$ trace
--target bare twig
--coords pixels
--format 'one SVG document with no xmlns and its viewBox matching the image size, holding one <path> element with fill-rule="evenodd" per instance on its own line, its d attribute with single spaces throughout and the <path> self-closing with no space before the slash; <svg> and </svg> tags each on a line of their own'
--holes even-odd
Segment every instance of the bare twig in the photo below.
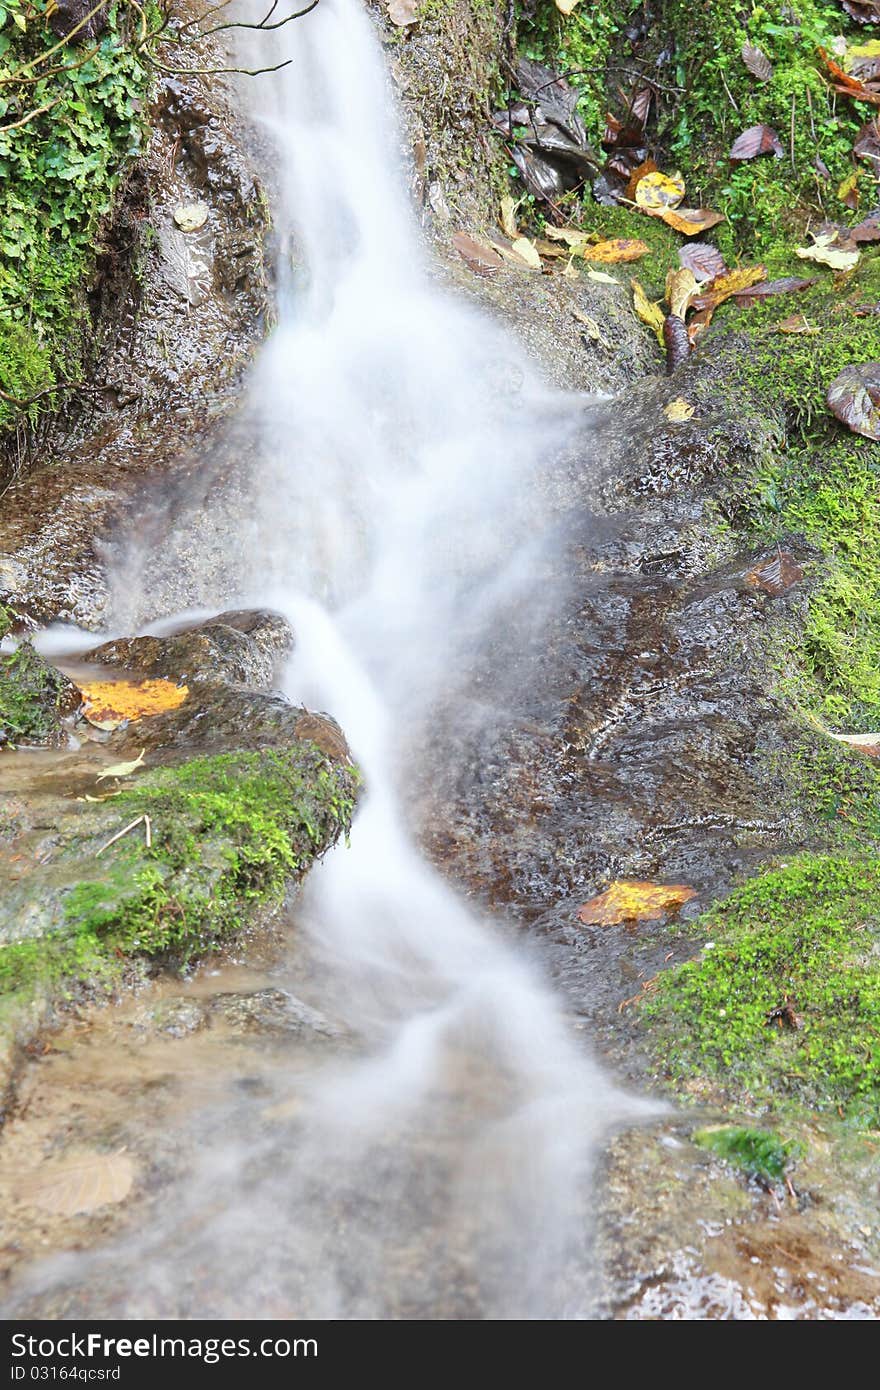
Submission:
<svg viewBox="0 0 880 1390">
<path fill-rule="evenodd" d="M 23 117 L 16 121 L 0 126 L 0 133 L 4 133 L 10 131 L 21 128 L 28 124 L 33 120 L 49 111 L 61 101 L 66 93 L 62 93 L 50 102 L 29 112 Z"/>
<path fill-rule="evenodd" d="M 68 32 L 61 40 L 46 51 L 38 55 L 6 78 L 5 83 L 12 83 L 22 74 L 45 62 L 50 57 L 61 49 L 103 9 L 107 6 L 110 0 L 98 0 L 97 4 L 82 17 Z"/>
<path fill-rule="evenodd" d="M 142 814 L 118 832 L 97 851 L 95 857 L 99 857 L 116 842 L 133 830 L 143 822 L 149 819 L 143 814 Z M 149 826 L 146 835 L 150 836 Z"/>
<path fill-rule="evenodd" d="M 288 15 L 281 20 L 273 24 L 267 22 L 276 8 L 279 0 L 275 0 L 268 13 L 263 20 L 256 24 L 251 24 L 240 21 L 231 21 L 206 30 L 199 31 L 199 37 L 205 37 L 232 28 L 247 29 L 268 32 L 280 29 L 292 21 L 301 18 L 313 11 L 321 0 L 313 0 L 304 8 Z"/>
</svg>

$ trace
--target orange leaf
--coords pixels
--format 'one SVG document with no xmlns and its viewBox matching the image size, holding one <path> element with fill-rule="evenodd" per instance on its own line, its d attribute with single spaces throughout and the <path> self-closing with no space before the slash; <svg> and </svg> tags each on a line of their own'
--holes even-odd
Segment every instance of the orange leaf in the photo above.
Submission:
<svg viewBox="0 0 880 1390">
<path fill-rule="evenodd" d="M 581 907 L 578 916 L 583 923 L 607 926 L 627 922 L 649 921 L 662 919 L 696 896 L 695 890 L 685 885 L 660 885 L 649 882 L 619 880 L 613 882 L 607 890 Z"/>
<path fill-rule="evenodd" d="M 636 239 L 615 238 L 601 241 L 591 245 L 585 244 L 577 248 L 576 253 L 587 260 L 602 263 L 614 263 L 634 261 L 650 253 L 650 247 L 643 241 Z"/>
<path fill-rule="evenodd" d="M 78 687 L 84 700 L 83 712 L 89 723 L 104 729 L 114 729 L 126 721 L 134 721 L 159 714 L 178 707 L 186 700 L 189 692 L 187 686 L 180 686 L 164 678 L 130 681 L 89 682 Z"/>
<path fill-rule="evenodd" d="M 625 196 L 630 202 L 635 201 L 636 188 L 640 181 L 647 175 L 658 171 L 658 167 L 653 158 L 649 158 L 634 168 L 629 178 L 625 191 Z"/>
<path fill-rule="evenodd" d="M 664 222 L 675 230 L 687 236 L 695 235 L 708 229 L 724 221 L 724 215 L 707 208 L 686 208 L 679 207 L 661 210 L 653 214 L 659 216 Z"/>
</svg>

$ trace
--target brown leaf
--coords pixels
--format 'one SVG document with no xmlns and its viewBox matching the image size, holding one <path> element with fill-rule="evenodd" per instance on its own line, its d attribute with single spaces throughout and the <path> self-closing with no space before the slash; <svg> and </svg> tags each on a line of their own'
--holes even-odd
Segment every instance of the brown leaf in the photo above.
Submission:
<svg viewBox="0 0 880 1390">
<path fill-rule="evenodd" d="M 688 309 L 697 291 L 697 281 L 692 271 L 686 267 L 681 267 L 676 270 L 669 270 L 666 277 L 665 292 L 670 314 L 678 317 L 684 320 Z"/>
<path fill-rule="evenodd" d="M 857 135 L 853 147 L 853 152 L 857 157 L 868 160 L 876 172 L 880 169 L 880 118 L 874 118 L 863 125 Z"/>
<path fill-rule="evenodd" d="M 880 23 L 880 0 L 838 0 L 847 15 L 859 24 Z"/>
<path fill-rule="evenodd" d="M 453 245 L 467 265 L 475 274 L 488 278 L 496 274 L 503 261 L 498 251 L 492 247 L 480 242 L 464 232 L 455 232 L 452 238 Z"/>
<path fill-rule="evenodd" d="M 736 162 L 746 161 L 763 154 L 772 153 L 778 158 L 784 157 L 784 150 L 777 132 L 767 124 L 760 124 L 747 129 L 736 139 L 729 153 L 730 160 Z"/>
<path fill-rule="evenodd" d="M 129 1195 L 134 1177 L 134 1163 L 125 1153 L 111 1154 L 91 1153 L 56 1163 L 46 1163 L 29 1173 L 21 1175 L 15 1183 L 16 1195 L 20 1201 L 55 1215 L 70 1216 L 94 1211 L 106 1205 L 121 1202 Z"/>
<path fill-rule="evenodd" d="M 648 158 L 637 165 L 630 174 L 625 191 L 625 198 L 631 202 L 635 201 L 636 188 L 643 177 L 649 174 L 658 172 L 658 166 L 652 158 Z"/>
<path fill-rule="evenodd" d="M 648 173 L 639 180 L 635 192 L 635 200 L 638 207 L 647 212 L 655 214 L 677 207 L 681 202 L 685 193 L 684 181 L 679 173 L 668 176 L 657 170 Z"/>
<path fill-rule="evenodd" d="M 857 210 L 860 200 L 859 183 L 859 169 L 854 169 L 840 184 L 837 190 L 837 198 L 852 211 Z"/>
<path fill-rule="evenodd" d="M 655 93 L 653 87 L 645 86 L 637 91 L 631 102 L 629 110 L 629 119 L 638 124 L 644 130 L 648 120 L 651 105 L 654 99 Z"/>
<path fill-rule="evenodd" d="M 769 81 L 773 74 L 773 67 L 769 60 L 760 48 L 744 43 L 741 50 L 742 60 L 749 71 L 761 83 Z"/>
<path fill-rule="evenodd" d="M 692 313 L 687 325 L 689 341 L 693 347 L 702 332 L 708 327 L 713 315 L 714 309 L 710 306 L 698 310 Z"/>
<path fill-rule="evenodd" d="M 817 282 L 815 277 L 793 277 L 789 276 L 772 281 L 767 281 L 756 283 L 745 289 L 733 293 L 741 307 L 750 307 L 764 298 L 805 289 Z"/>
<path fill-rule="evenodd" d="M 788 334 L 811 336 L 819 336 L 822 331 L 819 326 L 811 325 L 803 314 L 793 314 L 773 325 L 773 331 Z"/>
<path fill-rule="evenodd" d="M 691 242 L 679 248 L 678 258 L 681 265 L 691 270 L 696 280 L 700 283 L 704 283 L 725 272 L 726 268 L 722 254 L 716 247 L 704 242 Z"/>
<path fill-rule="evenodd" d="M 664 321 L 663 330 L 664 343 L 666 350 L 666 365 L 667 375 L 671 375 L 687 358 L 692 350 L 692 345 L 685 322 L 677 315 L 669 314 Z"/>
<path fill-rule="evenodd" d="M 826 394 L 826 401 L 832 413 L 854 433 L 875 440 L 880 439 L 880 361 L 861 364 L 853 364 L 844 368 L 832 382 Z"/>
<path fill-rule="evenodd" d="M 580 921 L 586 924 L 603 926 L 660 920 L 670 915 L 696 896 L 695 890 L 685 885 L 661 885 L 650 882 L 618 880 L 613 882 L 606 891 L 593 898 L 581 907 L 578 914 Z"/>
<path fill-rule="evenodd" d="M 831 84 L 835 90 L 855 100 L 880 105 L 880 93 L 865 86 L 863 82 L 847 73 L 844 69 L 831 58 L 821 46 L 817 51 L 834 79 Z"/>
<path fill-rule="evenodd" d="M 587 242 L 577 247 L 575 253 L 589 261 L 601 263 L 617 263 L 634 261 L 650 253 L 650 247 L 643 241 L 636 239 L 615 238 L 591 244 Z"/>
<path fill-rule="evenodd" d="M 880 212 L 871 212 L 861 223 L 848 230 L 848 239 L 858 244 L 874 242 L 880 240 Z"/>
<path fill-rule="evenodd" d="M 687 208 L 680 207 L 676 209 L 668 208 L 655 213 L 663 221 L 675 230 L 687 236 L 692 236 L 705 231 L 726 220 L 724 215 L 705 208 Z"/>
<path fill-rule="evenodd" d="M 791 554 L 786 551 L 778 551 L 767 559 L 758 561 L 745 573 L 745 580 L 751 587 L 760 588 L 774 596 L 784 593 L 803 578 L 803 570 Z"/>
</svg>

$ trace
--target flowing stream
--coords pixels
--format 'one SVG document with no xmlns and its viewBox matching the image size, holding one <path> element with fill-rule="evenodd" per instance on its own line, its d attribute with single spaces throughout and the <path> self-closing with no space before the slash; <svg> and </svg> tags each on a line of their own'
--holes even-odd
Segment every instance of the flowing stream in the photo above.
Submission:
<svg viewBox="0 0 880 1390">
<path fill-rule="evenodd" d="M 556 600 L 541 584 L 541 552 L 551 525 L 541 502 L 540 469 L 582 421 L 587 402 L 548 391 L 505 331 L 434 285 L 403 187 L 389 85 L 372 25 L 358 0 L 322 0 L 316 11 L 259 42 L 258 59 L 292 64 L 249 88 L 277 156 L 280 319 L 257 364 L 235 431 L 248 456 L 249 506 L 232 541 L 239 593 L 287 613 L 297 634 L 286 694 L 339 719 L 364 776 L 366 791 L 348 846 L 340 846 L 308 878 L 296 929 L 309 944 L 311 990 L 359 1040 L 318 1063 L 295 1063 L 296 1122 L 267 1139 L 239 1108 L 214 1108 L 210 1143 L 147 1232 L 125 1238 L 46 1277 L 109 1280 L 125 1313 L 229 1314 L 264 1316 L 270 1310 L 322 1317 L 582 1317 L 591 1314 L 589 1165 L 601 1136 L 647 1107 L 618 1092 L 583 1050 L 536 964 L 508 930 L 473 911 L 423 858 L 407 821 L 407 767 L 439 701 L 455 699 L 485 641 L 505 625 L 518 652 L 540 644 L 542 615 Z"/>
</svg>

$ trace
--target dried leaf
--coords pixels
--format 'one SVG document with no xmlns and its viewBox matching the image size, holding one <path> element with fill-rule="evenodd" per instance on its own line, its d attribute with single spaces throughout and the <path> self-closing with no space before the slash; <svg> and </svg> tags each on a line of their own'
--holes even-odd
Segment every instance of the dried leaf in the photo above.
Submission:
<svg viewBox="0 0 880 1390">
<path fill-rule="evenodd" d="M 865 755 L 873 758 L 880 757 L 880 734 L 872 733 L 849 735 L 832 733 L 831 737 Z"/>
<path fill-rule="evenodd" d="M 685 885 L 660 885 L 649 882 L 617 880 L 606 891 L 592 899 L 580 908 L 578 915 L 582 923 L 602 926 L 659 920 L 667 917 L 696 896 L 695 890 Z"/>
<path fill-rule="evenodd" d="M 860 253 L 857 249 L 842 249 L 834 244 L 838 241 L 837 233 L 823 233 L 815 237 L 813 246 L 796 248 L 795 253 L 799 258 L 811 260 L 837 270 L 852 270 L 858 262 Z"/>
<path fill-rule="evenodd" d="M 55 1163 L 46 1163 L 29 1173 L 21 1175 L 15 1182 L 15 1192 L 18 1200 L 58 1216 L 70 1216 L 92 1212 L 107 1205 L 121 1202 L 128 1196 L 133 1183 L 135 1171 L 132 1159 L 124 1153 L 111 1154 L 92 1153 Z"/>
<path fill-rule="evenodd" d="M 603 272 L 590 269 L 586 272 L 588 278 L 596 282 L 609 285 L 618 286 L 620 282 L 613 277 Z"/>
<path fill-rule="evenodd" d="M 680 247 L 678 251 L 678 258 L 681 265 L 691 270 L 698 283 L 704 283 L 725 272 L 726 268 L 722 254 L 716 247 L 704 242 L 693 242 Z"/>
<path fill-rule="evenodd" d="M 729 153 L 730 160 L 734 162 L 743 162 L 764 154 L 773 153 L 778 159 L 784 156 L 784 150 L 777 132 L 770 125 L 760 124 L 746 129 L 735 141 Z"/>
<path fill-rule="evenodd" d="M 136 760 L 128 762 L 118 763 L 106 768 L 97 776 L 96 780 L 100 781 L 110 777 L 121 778 L 131 776 L 144 762 L 145 749 L 143 749 Z"/>
<path fill-rule="evenodd" d="M 670 422 L 681 423 L 691 419 L 695 413 L 695 407 L 679 396 L 664 407 L 663 413 Z"/>
<path fill-rule="evenodd" d="M 760 48 L 744 43 L 741 50 L 742 59 L 749 72 L 761 83 L 771 80 L 773 73 L 773 67 L 769 60 Z"/>
<path fill-rule="evenodd" d="M 648 175 L 658 171 L 658 166 L 652 158 L 648 158 L 637 165 L 632 171 L 629 177 L 625 191 L 625 198 L 631 202 L 635 201 L 636 188 L 641 180 Z"/>
<path fill-rule="evenodd" d="M 831 58 L 823 48 L 819 48 L 818 52 L 833 77 L 832 88 L 854 100 L 880 105 L 880 92 L 868 87 L 858 79 L 850 75 Z"/>
<path fill-rule="evenodd" d="M 772 557 L 755 563 L 745 574 L 745 580 L 751 587 L 760 588 L 774 596 L 784 593 L 803 578 L 803 569 L 789 552 L 779 550 Z"/>
<path fill-rule="evenodd" d="M 587 334 L 591 340 L 599 343 L 604 346 L 608 346 L 607 341 L 598 324 L 593 318 L 575 307 L 571 311 L 573 318 L 585 328 Z"/>
<path fill-rule="evenodd" d="M 421 0 L 388 0 L 387 6 L 389 18 L 396 27 L 406 27 L 418 22 Z"/>
<path fill-rule="evenodd" d="M 747 288 L 735 292 L 735 296 L 742 305 L 750 304 L 764 298 L 781 294 L 800 291 L 818 282 L 815 277 L 793 277 L 789 276 L 770 281 L 758 282 Z"/>
<path fill-rule="evenodd" d="M 714 309 L 711 305 L 698 310 L 692 313 L 687 325 L 689 341 L 693 347 L 702 332 L 708 327 L 713 316 Z"/>
<path fill-rule="evenodd" d="M 602 263 L 611 263 L 632 262 L 650 253 L 650 247 L 643 241 L 636 239 L 614 238 L 590 244 L 586 243 L 576 249 L 575 253 L 587 260 Z"/>
<path fill-rule="evenodd" d="M 880 23 L 880 0 L 838 0 L 847 15 L 859 24 Z"/>
<path fill-rule="evenodd" d="M 516 203 L 512 196 L 506 195 L 501 199 L 500 210 L 500 225 L 505 234 L 513 241 L 518 237 L 516 218 Z"/>
<path fill-rule="evenodd" d="M 876 173 L 880 167 L 880 119 L 876 117 L 863 125 L 857 135 L 853 147 L 853 152 L 857 157 L 870 161 Z"/>
<path fill-rule="evenodd" d="M 861 364 L 853 364 L 844 368 L 829 386 L 826 396 L 826 401 L 832 413 L 854 433 L 875 440 L 880 439 L 880 361 Z"/>
<path fill-rule="evenodd" d="M 848 240 L 858 244 L 874 242 L 880 240 L 880 214 L 873 212 L 866 217 L 862 222 L 849 229 L 847 234 Z"/>
<path fill-rule="evenodd" d="M 173 217 L 178 228 L 185 233 L 197 231 L 205 225 L 209 214 L 209 207 L 203 201 L 191 204 L 179 206 L 174 210 Z"/>
<path fill-rule="evenodd" d="M 697 292 L 697 281 L 692 271 L 686 267 L 682 267 L 677 270 L 671 270 L 667 273 L 665 291 L 670 314 L 675 315 L 684 320 L 688 309 Z"/>
<path fill-rule="evenodd" d="M 639 181 L 635 191 L 635 200 L 638 207 L 651 214 L 657 214 L 666 210 L 676 208 L 681 202 L 685 193 L 685 185 L 681 174 L 666 175 L 658 171 L 646 173 Z"/>
<path fill-rule="evenodd" d="M 579 1 L 580 0 L 555 0 L 556 7 L 564 16 L 568 16 L 572 13 Z"/>
<path fill-rule="evenodd" d="M 669 208 L 656 213 L 664 223 L 679 232 L 687 236 L 692 236 L 705 231 L 725 220 L 724 215 L 707 208 L 686 208 L 680 207 L 676 209 Z"/>
<path fill-rule="evenodd" d="M 127 721 L 133 721 L 159 714 L 178 707 L 186 700 L 189 692 L 187 686 L 179 686 L 169 680 L 159 678 L 136 681 L 90 682 L 78 686 L 83 699 L 83 713 L 88 722 L 102 729 L 113 729 Z"/>
<path fill-rule="evenodd" d="M 531 268 L 539 271 L 543 269 L 539 253 L 533 244 L 527 237 L 519 237 L 513 243 L 511 249 L 523 262 Z"/>
<path fill-rule="evenodd" d="M 766 268 L 762 265 L 739 267 L 717 276 L 705 286 L 703 292 L 693 300 L 693 307 L 697 309 L 714 309 L 731 297 L 750 288 L 766 277 Z"/>
<path fill-rule="evenodd" d="M 821 328 L 810 324 L 803 314 L 796 314 L 787 317 L 774 325 L 774 331 L 786 334 L 805 335 L 815 336 L 821 334 Z"/>
<path fill-rule="evenodd" d="M 545 230 L 548 239 L 562 242 L 571 248 L 576 249 L 591 242 L 592 234 L 579 229 L 568 226 L 559 227 L 548 225 Z"/>
<path fill-rule="evenodd" d="M 654 330 L 661 346 L 665 346 L 663 334 L 665 315 L 659 304 L 649 300 L 642 285 L 633 278 L 630 283 L 633 291 L 633 305 L 635 313 L 641 321 Z"/>
<path fill-rule="evenodd" d="M 663 330 L 663 339 L 666 350 L 666 365 L 667 375 L 671 375 L 688 357 L 692 350 L 692 344 L 684 321 L 676 315 L 670 313 L 664 321 Z"/>
<path fill-rule="evenodd" d="M 502 258 L 496 249 L 463 232 L 455 232 L 452 238 L 453 244 L 458 253 L 472 271 L 481 277 L 488 278 L 495 275 L 503 263 Z"/>
</svg>

